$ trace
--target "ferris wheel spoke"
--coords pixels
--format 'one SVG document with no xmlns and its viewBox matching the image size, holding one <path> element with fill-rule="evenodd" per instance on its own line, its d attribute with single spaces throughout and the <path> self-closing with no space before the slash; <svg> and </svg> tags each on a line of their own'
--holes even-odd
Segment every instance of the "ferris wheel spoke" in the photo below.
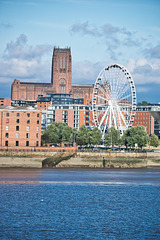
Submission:
<svg viewBox="0 0 160 240">
<path fill-rule="evenodd" d="M 101 128 L 102 123 L 103 123 L 106 116 L 109 110 L 109 106 L 106 111 L 105 112 L 105 113 L 102 118 L 99 125 Z"/>
<path fill-rule="evenodd" d="M 111 109 L 114 123 L 114 126 L 117 127 L 117 122 L 115 116 L 115 108 L 114 110 L 113 106 L 111 102 Z"/>
<path fill-rule="evenodd" d="M 105 94 L 103 95 L 109 97 L 109 89 L 107 88 L 108 89 L 103 88 L 100 84 L 98 88 L 102 93 L 103 94 Z"/>
<path fill-rule="evenodd" d="M 122 111 L 120 109 L 118 105 L 117 106 L 118 110 L 123 121 L 125 126 L 127 127 L 127 126 L 123 113 L 122 115 Z"/>
<path fill-rule="evenodd" d="M 101 99 L 105 101 L 109 101 L 107 99 L 101 96 L 97 96 L 98 99 Z M 101 104 L 101 103 L 100 102 L 100 104 Z M 102 104 L 103 104 L 103 103 L 102 102 Z"/>
<path fill-rule="evenodd" d="M 107 125 L 108 119 L 108 114 L 105 121 L 104 132 L 105 135 Z"/>
<path fill-rule="evenodd" d="M 127 86 L 123 89 L 122 89 L 118 96 L 118 99 L 122 99 L 120 98 L 129 91 L 127 90 L 130 90 L 130 86 Z"/>
<path fill-rule="evenodd" d="M 122 100 L 127 100 L 133 95 L 131 94 L 128 95 L 121 98 L 119 99 Z"/>
</svg>

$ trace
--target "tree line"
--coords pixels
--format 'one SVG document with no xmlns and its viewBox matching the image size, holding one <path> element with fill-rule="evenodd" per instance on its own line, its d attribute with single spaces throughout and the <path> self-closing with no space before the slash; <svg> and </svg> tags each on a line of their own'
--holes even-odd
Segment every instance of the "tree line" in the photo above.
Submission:
<svg viewBox="0 0 160 240">
<path fill-rule="evenodd" d="M 96 127 L 95 126 L 92 130 L 87 128 L 85 125 L 82 125 L 78 131 L 74 128 L 70 127 L 64 123 L 58 122 L 53 122 L 53 123 L 49 125 L 42 135 L 42 145 L 53 144 L 61 144 L 62 142 L 68 144 L 66 145 L 70 145 L 74 142 L 81 146 L 84 145 L 89 145 L 87 146 L 102 144 L 102 135 L 100 130 Z M 132 148 L 136 146 L 140 148 L 141 148 L 147 145 L 145 144 L 150 144 L 150 146 L 158 147 L 159 143 L 158 137 L 154 134 L 152 134 L 150 138 L 144 126 L 136 126 L 130 128 L 125 131 L 124 132 L 122 137 L 120 137 L 120 132 L 113 127 L 111 127 L 105 135 L 104 138 L 104 144 L 109 147 L 112 146 L 118 146 L 125 145 L 127 149 L 132 147 Z"/>
</svg>

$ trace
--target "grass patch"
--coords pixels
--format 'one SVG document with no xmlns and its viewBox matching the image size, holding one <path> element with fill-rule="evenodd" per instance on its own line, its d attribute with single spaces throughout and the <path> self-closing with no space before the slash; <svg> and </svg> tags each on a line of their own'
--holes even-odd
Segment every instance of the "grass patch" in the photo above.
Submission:
<svg viewBox="0 0 160 240">
<path fill-rule="evenodd" d="M 105 164 L 109 163 L 110 164 L 135 164 L 142 163 L 146 160 L 143 159 L 137 158 L 128 158 L 130 159 L 126 158 L 109 158 L 105 159 L 104 157 L 104 159 L 100 158 L 102 159 L 92 158 L 88 158 L 82 161 L 89 162 L 100 162 L 105 161 Z"/>
<path fill-rule="evenodd" d="M 155 163 L 160 163 L 160 159 L 148 159 L 151 161 Z"/>
</svg>

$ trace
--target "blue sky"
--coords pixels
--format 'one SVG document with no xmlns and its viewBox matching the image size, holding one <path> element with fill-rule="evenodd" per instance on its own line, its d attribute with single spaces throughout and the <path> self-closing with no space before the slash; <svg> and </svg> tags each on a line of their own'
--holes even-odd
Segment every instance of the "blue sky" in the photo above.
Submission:
<svg viewBox="0 0 160 240">
<path fill-rule="evenodd" d="M 0 0 L 0 85 L 0 97 L 10 97 L 11 88 L 11 84 L 15 78 L 21 81 L 34 82 L 51 82 L 51 61 L 54 46 L 62 48 L 71 47 L 72 59 L 72 83 L 95 83 L 97 77 L 102 68 L 112 63 L 117 63 L 126 67 L 130 72 L 135 82 L 138 102 L 145 100 L 152 103 L 156 103 L 160 102 L 160 0 L 116 0 L 112 1 L 106 0 Z"/>
</svg>

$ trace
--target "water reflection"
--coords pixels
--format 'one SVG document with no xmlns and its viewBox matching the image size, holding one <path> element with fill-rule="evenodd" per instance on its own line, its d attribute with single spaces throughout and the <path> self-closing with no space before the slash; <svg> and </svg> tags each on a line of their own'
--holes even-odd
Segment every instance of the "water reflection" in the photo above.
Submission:
<svg viewBox="0 0 160 240">
<path fill-rule="evenodd" d="M 113 184 L 130 184 L 151 185 L 155 184 L 156 185 L 160 185 L 160 168 L 146 169 L 106 169 L 100 169 L 102 170 L 96 169 L 55 169 L 18 169 L 14 168 L 10 169 L 4 168 L 6 169 L 0 168 L 0 183 L 30 183 L 63 184 L 96 184 L 100 185 Z"/>
</svg>

